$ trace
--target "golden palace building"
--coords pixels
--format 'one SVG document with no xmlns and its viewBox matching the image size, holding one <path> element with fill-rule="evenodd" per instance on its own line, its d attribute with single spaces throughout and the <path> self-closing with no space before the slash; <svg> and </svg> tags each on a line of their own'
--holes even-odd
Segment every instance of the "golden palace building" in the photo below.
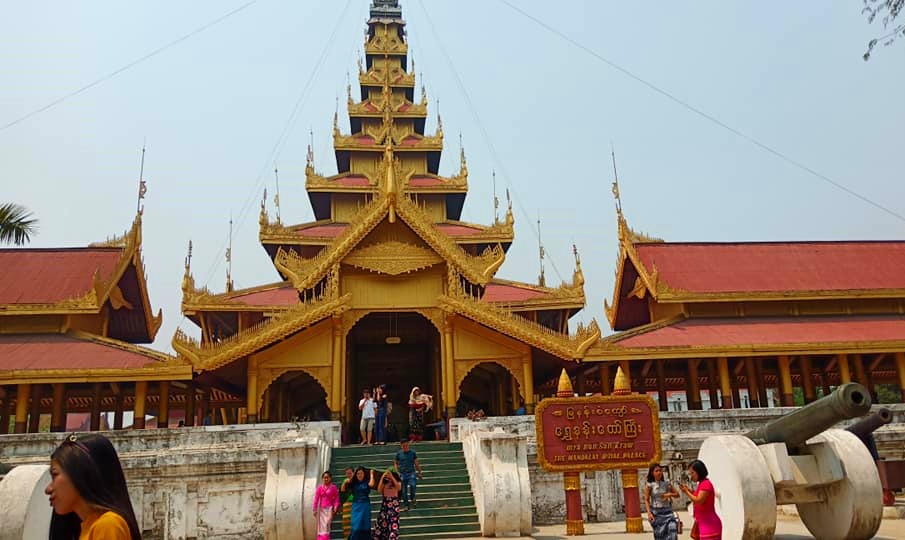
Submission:
<svg viewBox="0 0 905 540">
<path fill-rule="evenodd" d="M 145 415 L 156 416 L 158 426 L 288 421 L 298 419 L 355 421 L 362 388 L 391 384 L 392 424 L 405 425 L 408 393 L 414 385 L 435 396 L 434 418 L 442 411 L 458 416 L 477 405 L 491 415 L 509 415 L 523 402 L 529 414 L 540 397 L 553 395 L 561 368 L 566 367 L 578 393 L 609 393 L 617 364 L 629 377 L 634 391 L 652 393 L 665 411 L 670 392 L 685 392 L 690 409 L 702 408 L 702 393 L 712 409 L 767 405 L 766 390 L 775 388 L 783 405 L 791 405 L 796 386 L 806 402 L 841 382 L 860 381 L 877 394 L 881 384 L 902 396 L 905 372 L 905 242 L 670 243 L 635 233 L 618 209 L 620 253 L 616 262 L 616 287 L 605 309 L 614 334 L 603 338 L 596 322 L 570 330 L 569 320 L 585 306 L 584 275 L 576 250 L 573 279 L 556 287 L 510 281 L 498 276 L 515 235 L 511 206 L 502 219 L 483 225 L 460 221 L 470 181 L 464 151 L 457 171 L 439 171 L 444 135 L 439 121 L 435 133 L 426 133 L 427 98 L 410 69 L 404 19 L 397 0 L 373 0 L 355 99 L 349 87 L 347 134 L 334 121 L 333 145 L 338 175 L 320 175 L 309 148 L 305 185 L 315 222 L 286 224 L 261 205 L 259 240 L 283 280 L 220 293 L 196 286 L 187 256 L 181 311 L 200 330 L 200 340 L 178 330 L 172 341 L 175 357 L 142 347 L 153 341 L 162 320 L 152 312 L 141 254 L 141 213 L 126 235 L 82 249 L 0 249 L 0 431 L 38 431 L 43 414 L 55 431 L 65 429 L 68 414 L 88 414 L 91 429 L 100 429 L 102 412 L 113 412 L 113 428 L 122 428 L 125 411 L 134 412 L 133 428 L 145 428 Z"/>
</svg>

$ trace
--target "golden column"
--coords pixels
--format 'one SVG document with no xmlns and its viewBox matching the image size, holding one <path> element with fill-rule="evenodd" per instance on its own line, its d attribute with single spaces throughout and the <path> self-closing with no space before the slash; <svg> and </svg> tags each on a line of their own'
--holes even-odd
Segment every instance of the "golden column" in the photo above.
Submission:
<svg viewBox="0 0 905 540">
<path fill-rule="evenodd" d="M 724 356 L 717 358 L 721 397 L 721 407 L 724 409 L 730 409 L 733 407 L 732 398 L 732 387 L 730 379 L 730 374 L 728 362 L 728 358 Z"/>
<path fill-rule="evenodd" d="M 247 372 L 247 384 L 246 423 L 253 424 L 258 423 L 259 402 L 258 397 L 258 369 L 259 361 L 255 356 L 248 359 Z"/>
<path fill-rule="evenodd" d="M 851 375 L 849 360 L 847 354 L 837 354 L 837 364 L 839 369 L 840 383 L 841 384 L 852 382 Z"/>
<path fill-rule="evenodd" d="M 799 359 L 804 399 L 805 405 L 816 400 L 815 388 L 813 383 L 811 358 L 806 355 L 802 355 Z"/>
<path fill-rule="evenodd" d="M 19 384 L 17 388 L 15 416 L 14 433 L 19 434 L 26 433 L 27 429 L 27 425 L 28 408 L 31 388 L 30 384 Z"/>
<path fill-rule="evenodd" d="M 329 400 L 331 412 L 331 418 L 338 421 L 342 418 L 341 410 L 342 406 L 341 395 L 342 369 L 342 338 L 343 334 L 342 321 L 341 317 L 333 317 L 332 322 L 333 338 L 331 388 L 331 395 Z"/>
<path fill-rule="evenodd" d="M 148 385 L 147 381 L 137 381 L 135 385 L 135 390 L 133 414 L 133 429 L 144 429 L 146 424 L 145 416 L 147 389 Z"/>
<path fill-rule="evenodd" d="M 565 495 L 566 517 L 566 536 L 576 536 L 584 534 L 584 524 L 582 511 L 581 492 L 581 480 L 580 473 L 575 471 L 563 472 L 563 478 Z M 571 381 L 565 369 L 563 369 L 560 376 L 556 396 L 562 398 L 573 398 L 574 394 Z"/>
<path fill-rule="evenodd" d="M 699 382 L 700 383 L 698 366 L 699 366 L 700 359 L 688 359 L 688 395 L 686 400 L 689 410 L 702 410 Z"/>
<path fill-rule="evenodd" d="M 779 380 L 781 405 L 785 407 L 789 407 L 794 405 L 791 374 L 790 366 L 791 362 L 789 356 L 785 355 L 780 355 L 777 360 L 777 363 L 779 375 Z"/>
<path fill-rule="evenodd" d="M 443 346 L 441 362 L 444 375 L 444 381 L 443 398 L 449 418 L 455 417 L 457 398 L 457 392 L 455 380 L 454 342 L 453 338 L 455 314 L 447 313 L 444 319 L 443 332 Z"/>
<path fill-rule="evenodd" d="M 533 366 L 530 351 L 522 356 L 522 360 L 524 383 L 524 391 L 526 414 L 534 414 L 535 408 L 535 396 L 534 385 Z"/>
<path fill-rule="evenodd" d="M 158 428 L 168 428 L 169 420 L 169 381 L 159 381 L 159 388 L 158 413 Z"/>
<path fill-rule="evenodd" d="M 749 403 L 749 407 L 753 408 L 755 407 L 766 406 L 760 403 L 760 398 L 759 385 L 756 373 L 755 363 L 756 361 L 755 357 L 749 356 L 744 359 L 745 365 Z"/>
<path fill-rule="evenodd" d="M 643 532 L 643 525 L 641 515 L 641 507 L 639 487 L 639 479 L 637 469 L 622 469 L 621 474 L 623 488 L 625 515 L 626 513 L 626 527 L 625 529 L 627 533 L 639 533 Z M 620 367 L 617 371 L 614 384 L 613 395 L 626 395 L 631 394 L 631 390 L 630 383 Z"/>
<path fill-rule="evenodd" d="M 53 383 L 53 398 L 50 428 L 51 432 L 61 432 L 65 431 L 66 425 L 66 396 L 64 383 Z"/>
</svg>

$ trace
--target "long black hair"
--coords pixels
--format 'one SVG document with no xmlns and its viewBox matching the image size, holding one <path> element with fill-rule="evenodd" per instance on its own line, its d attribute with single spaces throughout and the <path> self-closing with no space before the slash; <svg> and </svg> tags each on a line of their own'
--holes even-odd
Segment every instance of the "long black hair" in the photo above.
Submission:
<svg viewBox="0 0 905 540">
<path fill-rule="evenodd" d="M 370 470 L 362 466 L 356 468 L 350 483 L 350 488 L 354 488 L 357 484 L 362 483 L 369 485 L 370 481 Z M 364 480 L 358 480 L 357 473 L 361 470 L 364 474 Z"/>
<path fill-rule="evenodd" d="M 660 467 L 662 472 L 662 467 L 659 463 L 654 463 L 650 465 L 647 476 L 647 482 L 651 483 L 655 481 L 654 474 L 654 469 Z M 665 472 L 661 478 L 665 479 Z"/>
<path fill-rule="evenodd" d="M 67 437 L 53 453 L 51 457 L 65 473 L 83 500 L 91 506 L 118 514 L 126 523 L 130 529 L 131 540 L 141 540 L 141 534 L 128 492 L 121 464 L 115 449 L 107 438 L 98 434 L 79 436 L 74 434 Z M 50 540 L 77 540 L 80 534 L 80 520 L 74 512 L 66 515 L 58 515 L 54 512 L 51 519 Z"/>
<path fill-rule="evenodd" d="M 698 477 L 698 483 L 708 478 L 708 471 L 706 465 L 700 460 L 696 459 L 690 464 L 689 468 L 695 471 Z"/>
</svg>

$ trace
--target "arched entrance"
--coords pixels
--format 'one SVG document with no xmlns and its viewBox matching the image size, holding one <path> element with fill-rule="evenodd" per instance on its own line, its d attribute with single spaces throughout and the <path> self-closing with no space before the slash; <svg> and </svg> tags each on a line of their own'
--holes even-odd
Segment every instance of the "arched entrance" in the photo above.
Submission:
<svg viewBox="0 0 905 540">
<path fill-rule="evenodd" d="M 424 418 L 429 423 L 437 416 L 441 386 L 440 334 L 429 319 L 418 313 L 410 312 L 374 312 L 367 315 L 357 322 L 347 335 L 347 394 L 346 426 L 350 441 L 357 441 L 360 415 L 358 404 L 364 388 L 372 389 L 381 384 L 387 385 L 387 392 L 393 407 L 389 419 L 391 436 L 406 437 L 408 427 L 408 400 L 411 389 L 417 385 L 425 392 L 434 396 L 436 407 Z"/>
<path fill-rule="evenodd" d="M 305 371 L 295 370 L 284 373 L 270 384 L 263 396 L 261 408 L 261 417 L 263 422 L 314 421 L 324 421 L 330 419 L 330 411 L 326 399 L 326 393 L 317 380 Z"/>
<path fill-rule="evenodd" d="M 465 416 L 469 410 L 483 410 L 486 416 L 501 416 L 512 415 L 522 402 L 518 381 L 506 368 L 494 362 L 482 362 L 473 368 L 463 380 L 460 386 L 460 395 L 456 409 L 457 416 Z"/>
</svg>

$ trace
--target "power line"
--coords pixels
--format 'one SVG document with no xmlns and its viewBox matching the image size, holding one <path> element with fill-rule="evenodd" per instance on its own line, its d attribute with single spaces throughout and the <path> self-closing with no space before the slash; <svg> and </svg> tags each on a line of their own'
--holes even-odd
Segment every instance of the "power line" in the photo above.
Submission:
<svg viewBox="0 0 905 540">
<path fill-rule="evenodd" d="M 490 137 L 482 122 L 462 80 L 443 44 L 432 20 L 422 1 L 419 0 L 419 5 L 424 13 L 438 46 L 448 65 L 471 113 L 487 145 L 492 157 L 510 188 L 517 207 L 527 223 L 531 224 L 532 220 L 521 201 L 503 162 L 500 158 Z M 558 278 L 564 281 L 562 275 L 551 257 L 549 261 Z M 528 227 L 535 239 L 541 241 L 533 227 Z"/>
<path fill-rule="evenodd" d="M 236 232 L 245 224 L 250 211 L 253 207 L 264 182 L 264 174 L 268 171 L 282 150 L 292 131 L 300 114 L 308 100 L 316 78 L 322 67 L 352 1 L 348 0 L 345 5 L 337 20 L 335 25 L 306 83 L 295 102 L 293 108 L 270 153 L 256 177 L 253 186 L 241 208 L 236 221 Z M 219 257 L 214 260 L 203 283 L 205 287 L 213 277 L 222 262 Z M 225 242 L 216 253 L 220 253 L 227 247 Z"/>
<path fill-rule="evenodd" d="M 139 64 L 192 37 L 212 27 L 256 3 L 259 0 L 252 0 L 242 5 L 180 37 L 113 71 L 76 90 L 62 96 L 45 105 L 26 114 L 0 127 L 0 132 L 20 123 L 92 88 Z"/>
<path fill-rule="evenodd" d="M 839 182 L 834 180 L 745 133 L 728 125 L 714 116 L 703 111 L 642 78 L 625 68 L 609 60 L 593 50 L 539 19 L 524 11 L 507 0 L 498 0 L 503 4 L 574 46 L 582 50 L 612 68 L 690 111 L 786 162 L 886 213 L 904 222 L 905 216 L 861 194 Z"/>
</svg>

